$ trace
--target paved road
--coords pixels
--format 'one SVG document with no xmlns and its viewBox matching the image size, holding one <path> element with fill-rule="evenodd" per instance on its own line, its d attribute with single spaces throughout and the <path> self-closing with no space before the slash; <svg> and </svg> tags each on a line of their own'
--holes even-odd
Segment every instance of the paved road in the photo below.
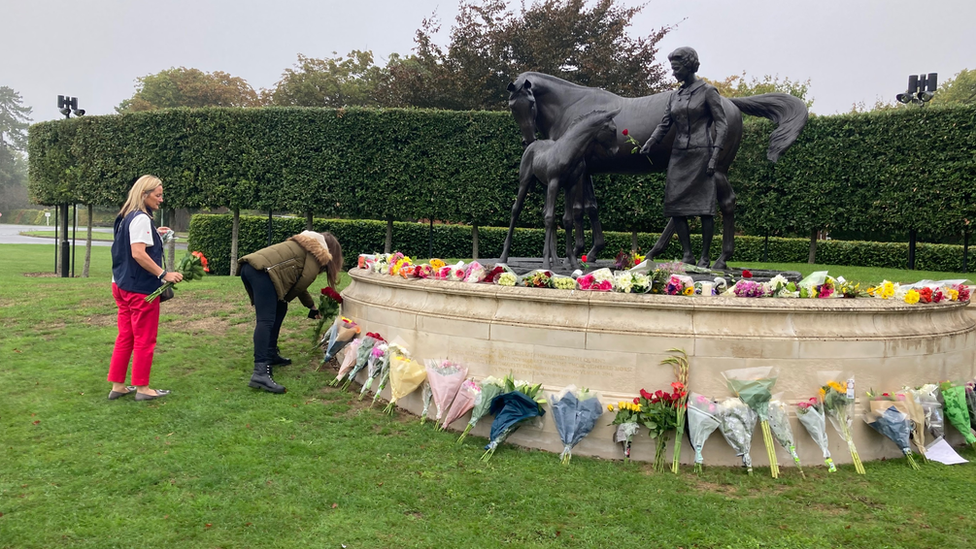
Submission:
<svg viewBox="0 0 976 549">
<path fill-rule="evenodd" d="M 0 244 L 47 244 L 54 245 L 56 241 L 51 237 L 25 236 L 18 234 L 25 231 L 53 231 L 55 227 L 28 225 L 0 224 Z M 76 236 L 76 245 L 82 249 L 85 245 L 85 234 L 87 229 L 79 227 Z M 111 246 L 111 241 L 92 240 L 92 246 Z M 176 249 L 184 251 L 187 247 L 185 240 L 177 240 Z M 93 232 L 110 233 L 112 229 L 105 227 L 93 227 Z M 70 244 L 72 233 L 69 229 L 68 235 Z"/>
</svg>

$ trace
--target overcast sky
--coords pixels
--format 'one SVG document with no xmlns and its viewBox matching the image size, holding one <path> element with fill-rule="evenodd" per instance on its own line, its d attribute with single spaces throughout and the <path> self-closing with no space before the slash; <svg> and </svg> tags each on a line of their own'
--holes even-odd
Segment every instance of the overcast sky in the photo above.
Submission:
<svg viewBox="0 0 976 549">
<path fill-rule="evenodd" d="M 458 0 L 77 0 L 0 0 L 0 83 L 21 93 L 36 122 L 58 118 L 56 99 L 59 94 L 75 95 L 90 115 L 114 113 L 114 107 L 134 93 L 136 79 L 174 66 L 226 72 L 244 78 L 256 89 L 273 87 L 285 69 L 294 66 L 298 52 L 318 59 L 359 49 L 372 50 L 378 64 L 384 66 L 389 53 L 411 54 L 414 34 L 424 19 L 436 11 L 446 34 L 457 12 Z M 976 0 L 651 0 L 632 28 L 634 35 L 646 35 L 663 25 L 678 25 L 660 44 L 662 62 L 673 48 L 688 45 L 700 52 L 700 75 L 718 80 L 745 71 L 750 77 L 768 74 L 800 81 L 809 80 L 814 112 L 822 115 L 849 111 L 855 102 L 873 105 L 878 97 L 889 101 L 906 87 L 909 74 L 937 72 L 942 81 L 965 68 L 976 69 Z M 624 5 L 638 5 L 640 0 L 619 0 Z"/>
</svg>

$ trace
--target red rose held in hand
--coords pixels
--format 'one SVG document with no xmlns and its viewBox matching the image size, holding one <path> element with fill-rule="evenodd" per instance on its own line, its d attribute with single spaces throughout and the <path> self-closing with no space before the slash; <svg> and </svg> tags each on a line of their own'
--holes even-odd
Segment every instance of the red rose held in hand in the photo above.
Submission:
<svg viewBox="0 0 976 549">
<path fill-rule="evenodd" d="M 625 136 L 629 135 L 628 129 L 623 129 L 622 132 L 623 135 Z"/>
</svg>

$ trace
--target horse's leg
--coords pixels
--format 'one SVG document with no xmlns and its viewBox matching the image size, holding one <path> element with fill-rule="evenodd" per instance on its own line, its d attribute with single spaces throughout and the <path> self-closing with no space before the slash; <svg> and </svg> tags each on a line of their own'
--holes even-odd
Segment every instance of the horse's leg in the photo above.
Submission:
<svg viewBox="0 0 976 549">
<path fill-rule="evenodd" d="M 646 260 L 652 260 L 664 252 L 670 243 L 671 240 L 676 232 L 675 222 L 673 218 L 669 218 L 665 228 L 651 249 L 646 255 Z"/>
<path fill-rule="evenodd" d="M 715 171 L 714 177 L 717 187 L 717 195 L 719 202 L 719 206 L 723 216 L 723 230 L 722 251 L 712 268 L 719 270 L 727 270 L 726 262 L 731 259 L 734 251 L 734 233 L 735 229 L 734 214 L 736 203 L 736 196 L 724 172 Z"/>
<path fill-rule="evenodd" d="M 579 199 L 579 182 L 577 184 L 564 188 L 564 205 L 563 228 L 565 229 L 566 239 L 565 252 L 566 250 L 566 259 L 565 263 L 571 270 L 575 270 L 579 268 L 579 264 L 576 258 L 579 252 L 574 248 L 573 232 L 574 226 L 577 230 L 577 242 L 581 239 L 582 229 L 581 222 L 577 225 L 577 216 L 576 212 Z"/>
<path fill-rule="evenodd" d="M 555 232 L 555 211 L 556 196 L 560 187 L 558 178 L 551 177 L 548 183 L 544 208 L 545 236 L 545 241 L 543 255 L 543 268 L 548 270 L 552 268 L 552 259 L 554 254 Z"/>
<path fill-rule="evenodd" d="M 532 159 L 534 152 L 527 150 L 523 155 L 520 167 L 520 182 L 516 201 L 513 205 L 510 224 L 503 248 L 502 254 L 500 258 L 500 263 L 507 263 L 509 257 L 514 230 L 516 224 L 524 204 L 525 198 L 534 176 L 531 169 Z"/>
<path fill-rule="evenodd" d="M 585 183 L 586 174 L 584 173 L 578 179 L 574 196 L 572 213 L 575 231 L 575 242 L 572 254 L 574 258 L 579 257 L 583 253 L 585 244 L 585 237 L 583 223 L 583 217 L 585 209 L 584 202 L 584 195 L 583 191 Z"/>
<path fill-rule="evenodd" d="M 583 206 L 590 221 L 593 238 L 593 244 L 591 249 L 588 253 L 588 259 L 596 260 L 605 247 L 605 241 L 601 223 L 598 217 L 598 206 L 593 185 L 592 178 L 589 174 L 585 174 L 581 177 L 583 186 L 582 190 Z"/>
</svg>

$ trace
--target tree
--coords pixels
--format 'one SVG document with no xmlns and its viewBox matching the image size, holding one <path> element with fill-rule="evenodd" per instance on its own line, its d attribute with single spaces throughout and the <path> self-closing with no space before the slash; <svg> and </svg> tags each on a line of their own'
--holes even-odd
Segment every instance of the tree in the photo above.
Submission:
<svg viewBox="0 0 976 549">
<path fill-rule="evenodd" d="M 507 84 L 519 73 L 530 70 L 544 72 L 587 86 L 600 87 L 621 95 L 640 96 L 664 90 L 665 67 L 655 63 L 658 43 L 672 28 L 665 27 L 634 39 L 627 33 L 633 17 L 645 7 L 619 7 L 616 0 L 599 0 L 589 9 L 585 0 L 537 0 L 517 13 L 508 10 L 506 0 L 462 0 L 446 49 L 439 46 L 432 40 L 440 26 L 435 18 L 425 20 L 415 37 L 416 54 L 406 59 L 397 58 L 388 69 L 385 96 L 420 100 L 415 106 L 470 110 L 501 110 L 507 108 Z"/>
<path fill-rule="evenodd" d="M 132 97 L 121 102 L 116 111 L 120 113 L 146 111 L 164 108 L 187 107 L 246 107 L 261 106 L 261 101 L 258 95 L 244 79 L 219 71 L 208 73 L 192 68 L 181 67 L 168 69 L 155 74 L 137 78 L 137 90 Z"/>
<path fill-rule="evenodd" d="M 785 78 L 781 81 L 779 76 L 764 75 L 762 79 L 755 77 L 748 80 L 744 71 L 741 75 L 732 75 L 720 81 L 702 78 L 716 87 L 721 95 L 725 97 L 744 97 L 776 92 L 792 95 L 802 100 L 809 109 L 814 102 L 813 98 L 807 98 L 811 79 L 801 82 Z"/>
<path fill-rule="evenodd" d="M 976 70 L 971 70 L 963 69 L 953 77 L 946 80 L 939 86 L 932 99 L 931 103 L 943 105 L 952 104 L 964 104 L 971 105 L 976 104 Z"/>
<path fill-rule="evenodd" d="M 262 94 L 268 104 L 284 106 L 323 107 L 338 108 L 352 106 L 379 106 L 375 92 L 383 72 L 381 68 L 373 64 L 373 52 L 355 50 L 344 58 L 340 57 L 317 59 L 298 54 L 298 61 L 294 67 L 285 70 L 280 81 L 270 90 L 264 90 Z"/>
<path fill-rule="evenodd" d="M 0 90 L 0 205 L 6 209 L 25 205 L 27 201 L 26 176 L 26 162 L 21 152 L 25 151 L 27 146 L 27 129 L 31 120 L 30 115 L 33 108 L 22 105 L 22 96 L 10 87 L 2 86 Z"/>
</svg>

